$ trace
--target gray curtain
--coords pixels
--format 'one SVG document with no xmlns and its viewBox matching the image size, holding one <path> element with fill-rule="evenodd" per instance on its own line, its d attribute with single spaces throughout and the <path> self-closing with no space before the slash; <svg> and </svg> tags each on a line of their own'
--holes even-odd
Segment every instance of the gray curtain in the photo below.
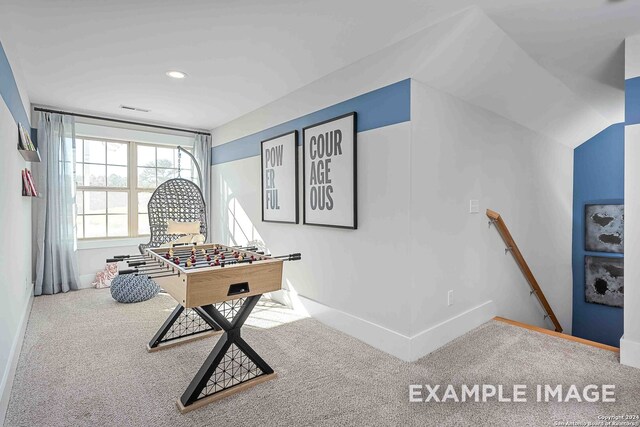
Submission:
<svg viewBox="0 0 640 427">
<path fill-rule="evenodd" d="M 211 217 L 212 208 L 210 203 L 211 193 L 211 156 L 212 142 L 211 135 L 207 135 L 197 134 L 195 137 L 193 154 L 197 161 L 201 171 L 202 177 L 202 182 L 199 184 L 202 191 L 207 211 L 207 215 L 208 221 Z M 207 240 L 211 242 L 211 227 L 208 223 L 208 233 Z"/>
<path fill-rule="evenodd" d="M 75 143 L 75 122 L 73 117 L 50 113 L 41 112 L 39 117 L 38 134 L 38 146 L 42 161 L 34 164 L 35 180 L 43 198 L 35 199 L 34 207 L 35 227 L 34 234 L 36 257 L 36 273 L 35 295 L 52 294 L 78 289 L 79 279 L 76 254 L 75 223 L 74 147 Z"/>
</svg>

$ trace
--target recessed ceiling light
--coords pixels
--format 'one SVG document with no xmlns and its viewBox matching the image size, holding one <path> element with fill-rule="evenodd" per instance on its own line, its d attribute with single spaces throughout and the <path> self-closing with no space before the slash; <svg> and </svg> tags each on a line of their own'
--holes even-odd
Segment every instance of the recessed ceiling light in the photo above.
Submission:
<svg viewBox="0 0 640 427">
<path fill-rule="evenodd" d="M 179 79 L 184 79 L 186 76 L 187 75 L 183 72 L 173 70 L 175 71 L 170 71 L 166 72 L 166 75 L 172 78 Z"/>
</svg>

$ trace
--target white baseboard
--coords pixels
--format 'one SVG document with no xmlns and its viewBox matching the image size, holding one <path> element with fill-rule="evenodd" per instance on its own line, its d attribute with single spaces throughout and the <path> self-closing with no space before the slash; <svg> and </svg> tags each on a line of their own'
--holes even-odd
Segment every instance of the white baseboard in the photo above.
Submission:
<svg viewBox="0 0 640 427">
<path fill-rule="evenodd" d="M 86 289 L 91 288 L 93 287 L 92 283 L 93 283 L 96 277 L 96 273 L 92 273 L 90 274 L 80 275 L 79 277 L 80 281 L 79 285 L 79 289 Z"/>
<path fill-rule="evenodd" d="M 411 360 L 416 360 L 438 349 L 454 339 L 487 322 L 496 316 L 496 308 L 493 301 L 488 301 L 458 315 L 446 320 L 427 329 L 415 335 L 411 339 Z"/>
<path fill-rule="evenodd" d="M 626 339 L 623 336 L 620 341 L 620 363 L 626 365 L 637 368 L 640 368 L 640 342 L 637 342 Z"/>
<path fill-rule="evenodd" d="M 490 320 L 496 315 L 494 302 L 489 301 L 410 337 L 376 324 L 301 296 L 287 292 L 286 300 L 296 309 L 301 310 L 328 326 L 354 337 L 380 350 L 406 361 L 415 361 L 444 345 L 454 339 Z"/>
<path fill-rule="evenodd" d="M 410 338 L 376 324 L 344 312 L 327 306 L 302 296 L 297 295 L 291 299 L 294 304 L 294 308 L 298 309 L 302 308 L 307 314 L 330 327 L 354 337 L 376 348 L 392 355 L 406 361 L 410 361 L 411 349 L 411 342 Z"/>
<path fill-rule="evenodd" d="M 26 329 L 34 298 L 33 292 L 31 292 L 24 312 L 20 321 L 18 332 L 12 344 L 8 360 L 8 366 L 0 383 L 0 425 L 4 425 L 5 416 L 8 408 L 11 391 L 16 370 L 23 342 Z"/>
</svg>

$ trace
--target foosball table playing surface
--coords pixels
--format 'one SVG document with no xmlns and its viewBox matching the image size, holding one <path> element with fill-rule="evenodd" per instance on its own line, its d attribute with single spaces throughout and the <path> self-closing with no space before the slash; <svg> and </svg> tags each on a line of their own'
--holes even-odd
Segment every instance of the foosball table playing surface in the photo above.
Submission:
<svg viewBox="0 0 640 427">
<path fill-rule="evenodd" d="M 280 256 L 266 255 L 253 246 L 234 247 L 217 244 L 200 244 L 194 245 L 146 249 L 142 255 L 119 255 L 106 261 L 113 262 L 128 262 L 129 268 L 118 273 L 150 277 L 179 303 L 148 344 L 147 349 L 152 352 L 194 340 L 219 334 L 220 338 L 176 404 L 182 413 L 201 407 L 222 398 L 276 377 L 274 371 L 241 336 L 242 327 L 263 293 L 281 290 L 283 262 L 302 259 L 299 253 Z"/>
</svg>

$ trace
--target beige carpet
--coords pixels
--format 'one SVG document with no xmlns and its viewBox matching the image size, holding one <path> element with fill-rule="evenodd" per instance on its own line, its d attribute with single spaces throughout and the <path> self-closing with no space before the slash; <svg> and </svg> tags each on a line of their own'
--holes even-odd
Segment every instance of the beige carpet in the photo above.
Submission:
<svg viewBox="0 0 640 427">
<path fill-rule="evenodd" d="M 640 370 L 619 365 L 616 354 L 493 321 L 484 325 L 415 363 L 405 363 L 308 318 L 302 318 L 279 306 L 261 304 L 247 323 L 243 336 L 277 372 L 279 378 L 182 416 L 174 405 L 213 346 L 216 337 L 148 354 L 144 347 L 175 305 L 170 297 L 161 295 L 148 302 L 131 305 L 118 304 L 111 299 L 108 290 L 85 290 L 61 295 L 35 298 L 5 422 L 5 426 L 261 426 L 295 426 L 408 425 L 412 426 L 553 425 L 553 421 L 598 421 L 598 416 L 640 414 Z M 532 395 L 527 403 L 409 403 L 408 384 L 530 384 L 615 384 L 617 403 L 536 403 Z"/>
</svg>

